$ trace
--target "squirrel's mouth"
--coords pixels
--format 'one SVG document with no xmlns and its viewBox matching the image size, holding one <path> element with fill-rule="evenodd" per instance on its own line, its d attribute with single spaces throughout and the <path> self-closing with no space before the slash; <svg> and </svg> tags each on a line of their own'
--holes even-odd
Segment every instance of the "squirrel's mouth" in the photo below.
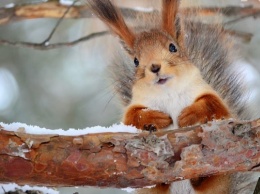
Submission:
<svg viewBox="0 0 260 194">
<path fill-rule="evenodd" d="M 157 81 L 155 82 L 158 84 L 162 85 L 166 83 L 170 78 L 171 77 L 159 77 Z"/>
<path fill-rule="evenodd" d="M 165 84 L 167 82 L 168 78 L 162 78 L 158 80 L 157 83 L 160 84 Z"/>
</svg>

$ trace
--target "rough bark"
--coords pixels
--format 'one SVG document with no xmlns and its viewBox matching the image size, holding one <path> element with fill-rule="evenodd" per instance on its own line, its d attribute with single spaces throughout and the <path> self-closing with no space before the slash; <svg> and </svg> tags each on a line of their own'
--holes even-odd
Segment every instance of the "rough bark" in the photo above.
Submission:
<svg viewBox="0 0 260 194">
<path fill-rule="evenodd" d="M 177 130 L 161 131 L 154 133 L 144 132 L 139 134 L 119 133 L 112 133 L 92 134 L 77 136 L 45 135 L 38 135 L 26 134 L 20 129 L 16 132 L 7 131 L 2 127 L 0 131 L 0 182 L 15 182 L 18 184 L 26 184 L 50 186 L 78 186 L 83 185 L 105 187 L 142 187 L 153 184 L 173 181 L 230 172 L 259 170 L 260 158 L 260 132 L 260 119 L 250 122 L 224 121 L 214 122 L 204 125 Z"/>
<path fill-rule="evenodd" d="M 11 22 L 27 19 L 40 18 L 61 18 L 63 14 L 67 9 L 67 6 L 63 5 L 56 1 L 50 1 L 52 2 L 19 5 L 9 8 L 4 7 L 0 8 L 0 24 L 5 24 Z M 221 13 L 228 17 L 235 17 L 246 16 L 244 17 L 252 16 L 256 17 L 260 15 L 260 10 L 258 7 L 254 7 L 249 6 L 245 7 L 233 6 L 227 6 L 229 7 L 220 8 L 216 7 L 210 8 L 201 8 L 200 10 L 196 10 L 195 14 L 201 16 L 211 16 L 216 14 Z M 66 15 L 66 18 L 78 19 L 79 18 L 88 18 L 93 17 L 90 11 L 86 5 L 81 5 L 79 6 L 74 6 L 70 10 Z M 132 19 L 140 17 L 140 14 L 148 16 L 157 12 L 157 11 L 146 12 L 142 12 L 135 10 L 127 8 L 122 8 L 121 10 L 124 16 Z M 189 9 L 183 9 L 182 13 L 189 12 L 191 15 L 193 12 L 193 10 L 188 8 Z"/>
</svg>

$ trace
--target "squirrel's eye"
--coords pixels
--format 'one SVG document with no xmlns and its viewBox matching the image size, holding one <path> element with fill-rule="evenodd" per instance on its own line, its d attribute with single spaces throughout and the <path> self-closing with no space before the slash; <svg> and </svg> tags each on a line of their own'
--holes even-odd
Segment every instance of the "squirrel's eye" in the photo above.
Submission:
<svg viewBox="0 0 260 194">
<path fill-rule="evenodd" d="M 170 43 L 169 47 L 169 51 L 172 52 L 177 52 L 177 49 L 173 43 Z"/>
<path fill-rule="evenodd" d="M 137 58 L 135 58 L 134 61 L 135 66 L 137 67 L 139 64 L 139 62 Z"/>
</svg>

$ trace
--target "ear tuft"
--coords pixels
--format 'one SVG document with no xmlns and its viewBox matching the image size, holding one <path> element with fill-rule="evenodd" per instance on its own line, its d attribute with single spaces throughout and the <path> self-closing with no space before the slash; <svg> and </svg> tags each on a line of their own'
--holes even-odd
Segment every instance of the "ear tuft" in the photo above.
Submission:
<svg viewBox="0 0 260 194">
<path fill-rule="evenodd" d="M 180 0 L 162 0 L 162 28 L 171 35 L 175 38 L 177 39 L 177 35 L 180 33 L 179 30 L 180 29 L 179 24 L 179 19 L 177 16 L 178 11 L 180 2 Z"/>
<path fill-rule="evenodd" d="M 120 38 L 126 45 L 129 49 L 133 49 L 135 37 L 134 33 L 128 28 L 119 9 L 112 4 L 110 0 L 87 0 L 87 4 L 94 13 L 109 27 L 111 31 L 120 37 Z"/>
</svg>

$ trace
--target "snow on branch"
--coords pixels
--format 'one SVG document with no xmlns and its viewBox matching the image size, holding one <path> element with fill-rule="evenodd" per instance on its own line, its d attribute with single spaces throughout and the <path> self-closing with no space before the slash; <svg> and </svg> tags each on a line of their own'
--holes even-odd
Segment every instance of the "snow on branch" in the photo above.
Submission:
<svg viewBox="0 0 260 194">
<path fill-rule="evenodd" d="M 32 127 L 22 124 L 1 124 L 0 137 L 0 179 L 0 183 L 14 182 L 18 184 L 23 184 L 49 186 L 91 186 L 124 188 L 129 186 L 134 188 L 186 179 L 195 178 L 201 176 L 216 175 L 222 173 L 244 171 L 259 171 L 260 159 L 260 119 L 253 121 L 245 121 L 241 122 L 232 120 L 214 121 L 207 124 L 175 130 L 159 131 L 155 133 L 141 132 L 133 127 L 121 125 L 115 125 L 109 128 L 94 127 L 83 130 L 70 130 L 66 132 L 62 130 L 48 130 L 37 127 Z"/>
</svg>

